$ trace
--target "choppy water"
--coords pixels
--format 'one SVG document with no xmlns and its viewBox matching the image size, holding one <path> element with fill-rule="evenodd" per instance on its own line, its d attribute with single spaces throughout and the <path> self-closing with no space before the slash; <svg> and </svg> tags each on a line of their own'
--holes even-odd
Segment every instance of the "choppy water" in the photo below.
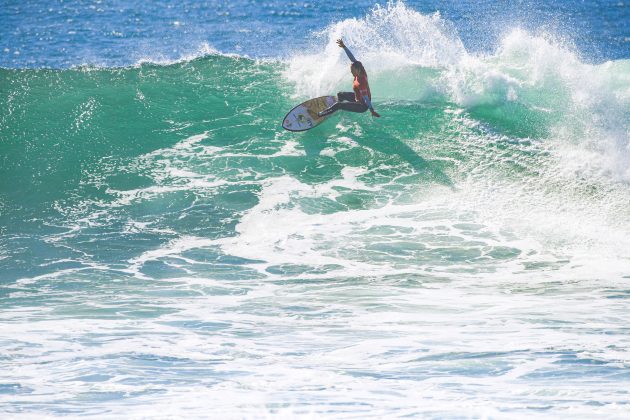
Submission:
<svg viewBox="0 0 630 420">
<path fill-rule="evenodd" d="M 46 69 L 67 63 L 51 53 L 42 67 L 25 59 L 0 70 L 0 411 L 6 417 L 253 417 L 594 418 L 625 418 L 630 405 L 630 60 L 621 47 L 603 61 L 587 60 L 567 38 L 547 31 L 511 28 L 486 52 L 467 45 L 476 35 L 461 35 L 461 21 L 426 12 L 412 4 L 395 3 L 334 21 L 300 44 L 319 47 L 278 57 L 259 59 L 209 50 L 199 57 L 166 62 L 165 57 L 132 65 Z M 349 89 L 348 61 L 333 41 L 342 35 L 368 69 L 376 106 L 383 118 L 338 113 L 317 129 L 301 134 L 284 132 L 278 122 L 300 99 Z M 314 14 L 298 17 L 316 28 Z M 104 61 L 119 59 L 103 50 Z"/>
</svg>

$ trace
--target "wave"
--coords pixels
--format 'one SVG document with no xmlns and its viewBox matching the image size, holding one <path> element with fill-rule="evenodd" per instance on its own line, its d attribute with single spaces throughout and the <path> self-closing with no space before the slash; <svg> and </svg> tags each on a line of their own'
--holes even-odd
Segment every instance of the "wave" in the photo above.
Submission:
<svg viewBox="0 0 630 420">
<path fill-rule="evenodd" d="M 493 54 L 468 53 L 453 27 L 438 14 L 424 15 L 399 2 L 376 8 L 364 18 L 340 21 L 314 35 L 324 46 L 310 55 L 296 55 L 286 60 L 260 60 L 224 55 L 211 49 L 175 62 L 143 61 L 131 67 L 18 70 L 0 69 L 0 132 L 3 164 L 0 170 L 4 230 L 24 229 L 25 221 L 59 217 L 77 220 L 106 208 L 136 208 L 164 194 L 206 194 L 204 188 L 261 188 L 262 179 L 292 175 L 303 185 L 332 182 L 330 190 L 349 187 L 337 181 L 345 167 L 369 168 L 367 177 L 385 182 L 372 196 L 359 200 L 365 207 L 410 196 L 410 188 L 424 191 L 445 186 L 470 192 L 466 200 L 499 203 L 493 217 L 518 219 L 544 208 L 548 216 L 554 208 L 571 204 L 573 211 L 591 215 L 588 220 L 623 220 L 630 175 L 630 60 L 618 60 L 596 65 L 584 62 L 575 51 L 552 36 L 515 29 L 501 41 Z M 280 130 L 279 120 L 299 99 L 348 89 L 350 81 L 346 58 L 333 41 L 342 36 L 368 69 L 375 101 L 385 117 L 373 122 L 370 117 L 339 114 L 330 123 L 296 138 Z M 333 195 L 330 202 L 316 204 L 318 210 L 349 208 Z M 230 203 L 218 213 L 253 203 L 250 193 L 242 193 L 243 204 Z M 415 185 L 396 184 L 412 173 Z M 519 202 L 520 210 L 514 214 L 514 203 Z M 168 211 L 163 203 L 155 211 Z"/>
<path fill-rule="evenodd" d="M 545 138 L 568 145 L 578 145 L 583 149 L 597 152 L 600 156 L 590 156 L 588 162 L 599 161 L 594 165 L 582 166 L 579 170 L 587 171 L 598 165 L 598 171 L 625 182 L 630 181 L 629 165 L 630 161 L 630 60 L 612 61 L 597 65 L 584 62 L 570 44 L 548 33 L 535 34 L 516 28 L 501 40 L 494 53 L 476 55 L 467 51 L 453 27 L 437 13 L 428 16 L 411 9 L 402 2 L 389 2 L 386 7 L 377 7 L 363 19 L 351 19 L 335 23 L 317 35 L 325 46 L 315 53 L 291 57 L 283 76 L 292 83 L 297 97 L 313 97 L 344 89 L 348 84 L 348 62 L 343 51 L 336 46 L 335 39 L 344 38 L 367 68 L 376 100 L 450 104 L 471 112 L 474 117 L 502 131 L 521 137 Z"/>
<path fill-rule="evenodd" d="M 0 267 L 8 368 L 0 393 L 17 402 L 12 412 L 115 414 L 114 405 L 148 416 L 165 400 L 172 412 L 190 412 L 192 386 L 230 402 L 214 410 L 260 413 L 260 401 L 277 416 L 279 410 L 346 413 L 356 409 L 406 414 L 421 412 L 403 398 L 380 399 L 379 406 L 367 405 L 386 383 L 404 397 L 412 381 L 418 381 L 435 411 L 454 413 L 447 404 L 468 395 L 464 410 L 523 413 L 532 406 L 542 416 L 565 411 L 620 413 L 627 396 L 617 384 L 627 370 L 619 350 L 627 343 L 627 278 L 630 271 L 630 196 L 628 150 L 630 62 L 624 59 L 594 66 L 552 35 L 514 29 L 488 55 L 466 51 L 451 25 L 438 14 L 424 15 L 401 3 L 389 3 L 361 19 L 341 20 L 313 36 L 322 46 L 283 60 L 255 60 L 207 50 L 174 62 L 151 59 L 128 67 L 18 70 L 0 69 Z M 346 58 L 333 41 L 342 35 L 370 72 L 374 101 L 383 118 L 339 112 L 313 130 L 298 134 L 281 130 L 280 120 L 300 99 L 350 87 Z M 311 381 L 307 369 L 324 373 L 324 381 Z M 49 378 L 64 384 L 62 401 Z M 488 386 L 495 386 L 498 404 L 488 400 Z M 339 394 L 338 387 L 354 389 L 350 396 Z M 347 357 L 342 370 L 333 365 Z M 484 399 L 475 399 L 481 384 Z"/>
</svg>

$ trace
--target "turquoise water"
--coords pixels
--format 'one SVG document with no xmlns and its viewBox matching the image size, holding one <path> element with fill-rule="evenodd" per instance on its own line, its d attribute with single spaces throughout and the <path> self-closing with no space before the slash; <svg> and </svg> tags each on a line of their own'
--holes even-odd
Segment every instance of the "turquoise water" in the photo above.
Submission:
<svg viewBox="0 0 630 420">
<path fill-rule="evenodd" d="M 319 33 L 320 48 L 282 58 L 255 59 L 216 51 L 182 60 L 137 63 L 128 67 L 0 68 L 0 273 L 0 413 L 9 418 L 94 416 L 100 418 L 251 417 L 594 418 L 625 418 L 629 405 L 630 151 L 630 61 L 622 58 L 593 64 L 563 40 L 548 33 L 515 28 L 504 35 L 491 52 L 471 52 L 449 20 L 397 3 L 333 23 Z M 347 59 L 333 41 L 342 35 L 368 69 L 376 106 L 383 118 L 337 113 L 321 126 L 300 135 L 281 130 L 280 122 L 287 110 L 303 99 L 349 88 Z"/>
</svg>

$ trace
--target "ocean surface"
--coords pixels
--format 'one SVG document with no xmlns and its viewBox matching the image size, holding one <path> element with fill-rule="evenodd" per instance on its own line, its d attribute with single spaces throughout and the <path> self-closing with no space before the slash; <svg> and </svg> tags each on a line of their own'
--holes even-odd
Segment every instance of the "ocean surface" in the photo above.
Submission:
<svg viewBox="0 0 630 420">
<path fill-rule="evenodd" d="M 0 1 L 0 416 L 4 418 L 440 418 L 627 418 L 630 411 L 630 3 L 625 0 L 519 1 L 296 2 L 286 1 L 66 1 Z M 348 60 L 334 41 L 341 36 L 368 71 L 374 103 L 382 118 L 339 112 L 317 128 L 304 133 L 285 132 L 279 124 L 289 108 L 308 98 L 351 89 Z"/>
</svg>

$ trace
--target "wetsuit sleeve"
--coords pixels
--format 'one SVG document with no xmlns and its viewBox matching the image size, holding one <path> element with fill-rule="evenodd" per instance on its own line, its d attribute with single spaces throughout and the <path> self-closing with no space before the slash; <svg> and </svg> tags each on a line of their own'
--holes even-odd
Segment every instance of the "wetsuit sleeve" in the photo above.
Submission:
<svg viewBox="0 0 630 420">
<path fill-rule="evenodd" d="M 343 48 L 346 54 L 351 61 L 353 63 L 357 61 L 356 59 L 348 48 L 344 45 L 344 47 Z"/>
</svg>

